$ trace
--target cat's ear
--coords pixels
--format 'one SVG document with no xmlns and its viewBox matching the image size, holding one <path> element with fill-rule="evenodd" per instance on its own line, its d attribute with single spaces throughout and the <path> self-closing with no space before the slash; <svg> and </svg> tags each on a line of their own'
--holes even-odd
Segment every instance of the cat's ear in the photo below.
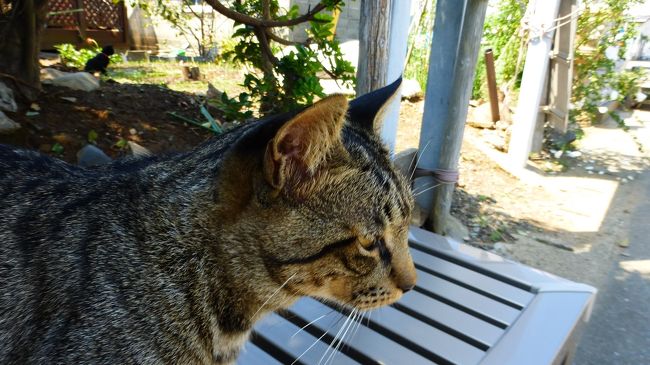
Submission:
<svg viewBox="0 0 650 365">
<path fill-rule="evenodd" d="M 271 186 L 279 190 L 289 185 L 294 186 L 312 176 L 325 159 L 334 146 L 341 143 L 341 133 L 349 103 L 344 95 L 334 95 L 323 99 L 303 111 L 284 124 L 268 144 L 265 154 L 264 169 L 265 178 Z"/>
<path fill-rule="evenodd" d="M 350 102 L 350 106 L 348 112 L 350 123 L 358 126 L 366 130 L 379 134 L 383 123 L 385 109 L 395 97 L 399 97 L 399 88 L 402 82 L 402 77 L 400 77 L 391 84 L 359 97 Z"/>
</svg>

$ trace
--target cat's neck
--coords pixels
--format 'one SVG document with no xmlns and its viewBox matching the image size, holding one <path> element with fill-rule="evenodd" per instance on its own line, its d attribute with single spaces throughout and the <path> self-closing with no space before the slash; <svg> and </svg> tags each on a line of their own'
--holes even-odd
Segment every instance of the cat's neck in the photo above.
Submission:
<svg viewBox="0 0 650 365">
<path fill-rule="evenodd" d="M 172 195 L 163 191 L 153 190 L 147 193 L 157 195 L 160 203 L 155 212 L 148 212 L 145 227 L 147 234 L 147 246 L 152 248 L 159 261 L 166 261 L 171 255 L 185 261 L 171 263 L 176 268 L 171 268 L 164 274 L 170 276 L 170 281 L 184 283 L 189 287 L 200 288 L 194 301 L 208 301 L 205 312 L 193 313 L 212 325 L 212 347 L 216 349 L 238 349 L 257 321 L 269 312 L 288 307 L 298 296 L 291 292 L 287 279 L 270 272 L 261 249 L 268 223 L 259 214 L 260 205 L 255 196 L 253 182 L 256 169 L 238 169 L 231 173 L 222 175 L 217 183 L 199 175 L 192 177 L 183 189 Z M 255 164 L 251 161 L 235 161 L 241 163 Z M 223 168 L 235 169 L 227 164 Z M 166 195 L 171 195 L 166 199 L 159 199 Z"/>
</svg>

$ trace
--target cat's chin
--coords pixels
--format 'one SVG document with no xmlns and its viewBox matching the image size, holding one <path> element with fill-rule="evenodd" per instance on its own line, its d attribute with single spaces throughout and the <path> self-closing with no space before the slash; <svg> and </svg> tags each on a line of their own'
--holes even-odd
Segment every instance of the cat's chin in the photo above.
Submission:
<svg viewBox="0 0 650 365">
<path fill-rule="evenodd" d="M 401 298 L 402 294 L 398 294 L 391 297 L 372 298 L 374 297 L 364 298 L 360 297 L 351 301 L 344 301 L 327 297 L 317 296 L 310 296 L 311 298 L 319 301 L 331 307 L 342 309 L 345 311 L 357 310 L 364 311 L 370 311 L 393 303 Z"/>
</svg>

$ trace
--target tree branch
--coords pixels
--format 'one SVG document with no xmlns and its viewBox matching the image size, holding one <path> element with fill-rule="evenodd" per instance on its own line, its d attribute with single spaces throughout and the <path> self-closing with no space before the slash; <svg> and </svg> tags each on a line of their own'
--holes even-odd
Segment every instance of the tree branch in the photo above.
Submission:
<svg viewBox="0 0 650 365">
<path fill-rule="evenodd" d="M 282 21 L 272 20 L 266 20 L 253 17 L 237 12 L 227 7 L 219 0 L 204 0 L 209 4 L 217 11 L 223 15 L 240 23 L 258 27 L 276 27 L 293 26 L 308 21 L 313 21 L 316 14 L 327 7 L 327 6 L 320 2 L 312 9 L 306 13 L 298 17 L 291 19 Z M 342 0 L 337 0 L 336 3 L 340 2 Z"/>
<path fill-rule="evenodd" d="M 276 35 L 269 30 L 266 33 L 269 39 L 276 42 L 284 45 L 289 46 L 301 45 L 306 46 L 312 43 L 312 39 L 310 38 L 309 38 L 303 42 L 298 42 L 287 40 Z"/>
<path fill-rule="evenodd" d="M 280 61 L 274 56 L 270 47 L 266 32 L 262 27 L 255 27 L 255 33 L 258 39 L 262 52 L 263 58 L 271 65 L 275 65 Z"/>
</svg>

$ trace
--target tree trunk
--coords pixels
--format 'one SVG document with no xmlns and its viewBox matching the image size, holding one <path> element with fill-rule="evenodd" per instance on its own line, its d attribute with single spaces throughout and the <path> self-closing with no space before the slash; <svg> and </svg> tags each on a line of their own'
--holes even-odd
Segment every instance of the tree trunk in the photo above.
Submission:
<svg viewBox="0 0 650 365">
<path fill-rule="evenodd" d="M 0 80 L 15 91 L 16 95 L 23 98 L 27 101 L 34 101 L 40 92 L 40 85 L 38 56 L 40 48 L 40 37 L 46 20 L 47 6 L 47 0 L 12 0 L 10 11 L 0 14 L 0 23 L 5 24 L 0 30 Z"/>
<path fill-rule="evenodd" d="M 359 50 L 359 62 L 357 72 L 357 77 L 356 92 L 358 96 L 387 85 L 389 42 L 391 0 L 361 0 L 361 9 L 359 37 L 360 41 Z"/>
</svg>

